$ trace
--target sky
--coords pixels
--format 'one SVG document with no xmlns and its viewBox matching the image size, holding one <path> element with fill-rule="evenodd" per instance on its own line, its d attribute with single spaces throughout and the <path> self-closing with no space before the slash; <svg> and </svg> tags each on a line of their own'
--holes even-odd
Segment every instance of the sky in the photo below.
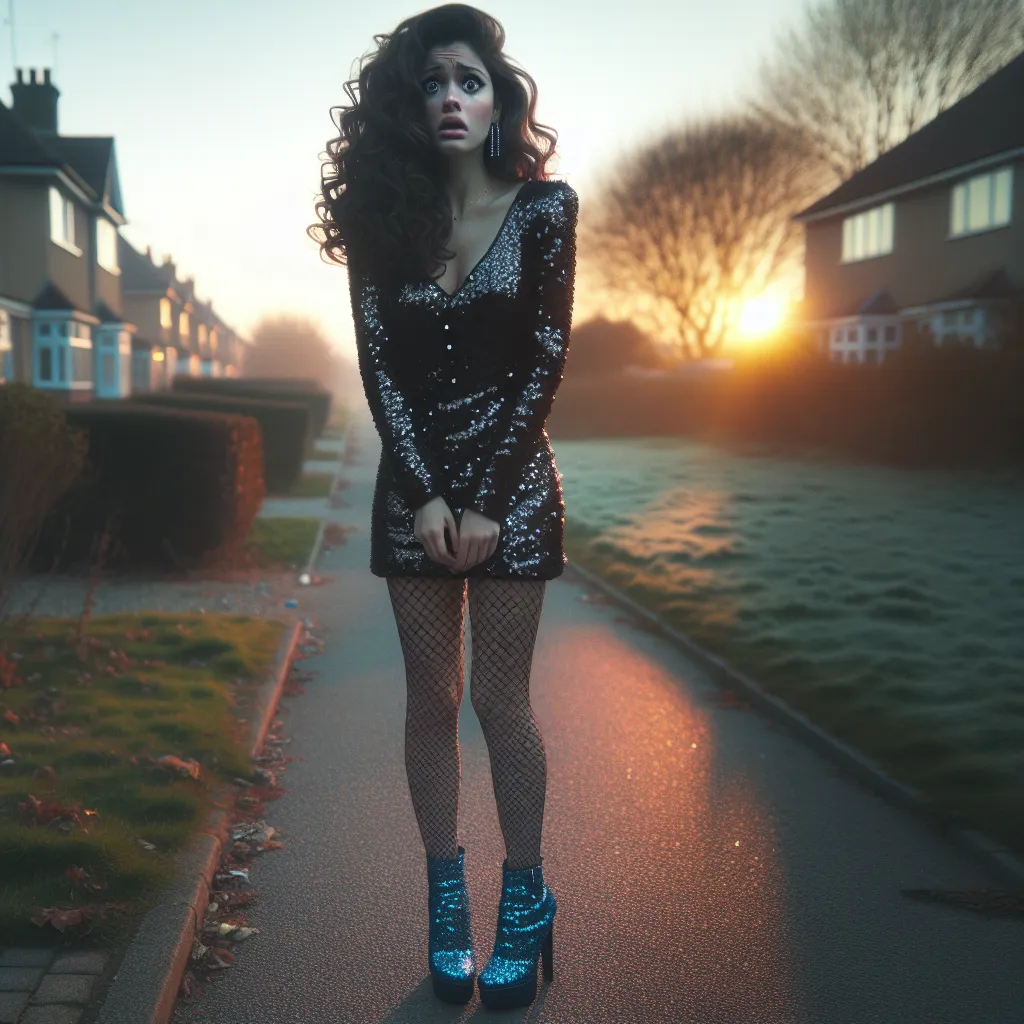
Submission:
<svg viewBox="0 0 1024 1024">
<path fill-rule="evenodd" d="M 114 136 L 128 241 L 143 252 L 150 245 L 158 262 L 169 253 L 182 277 L 194 276 L 198 295 L 244 337 L 262 315 L 286 312 L 311 316 L 341 354 L 355 356 L 346 269 L 324 262 L 305 229 L 313 223 L 326 142 L 336 135 L 329 107 L 348 102 L 342 83 L 357 74 L 359 57 L 375 49 L 374 34 L 392 31 L 402 19 L 432 6 L 381 0 L 363 4 L 305 0 L 181 0 L 170 5 L 124 0 L 0 0 L 0 99 L 10 107 L 14 67 L 50 69 L 57 89 L 59 134 Z M 547 166 L 578 191 L 582 217 L 604 169 L 657 134 L 687 119 L 735 110 L 755 88 L 759 63 L 774 52 L 780 32 L 802 22 L 808 0 L 634 0 L 628 5 L 594 4 L 586 0 L 497 0 L 480 6 L 504 25 L 505 51 L 538 82 L 538 120 L 558 130 L 557 158 Z M 574 323 L 588 316 L 588 297 L 578 290 Z M 15 65 L 9 11 L 13 2 Z"/>
</svg>

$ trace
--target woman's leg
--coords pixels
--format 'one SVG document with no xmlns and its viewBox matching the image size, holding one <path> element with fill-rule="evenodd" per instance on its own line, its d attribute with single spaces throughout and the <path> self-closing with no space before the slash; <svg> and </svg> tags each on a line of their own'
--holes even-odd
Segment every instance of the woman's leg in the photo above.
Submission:
<svg viewBox="0 0 1024 1024">
<path fill-rule="evenodd" d="M 409 577 L 387 577 L 387 581 L 404 657 L 407 681 L 407 707 L 405 733 L 405 759 L 413 806 L 427 855 L 438 858 L 458 857 L 457 829 L 461 776 L 461 766 L 458 739 L 458 718 L 463 692 L 465 578 L 439 579 Z"/>
<path fill-rule="evenodd" d="M 546 786 L 546 753 L 530 701 L 530 670 L 547 581 L 469 578 L 469 602 L 472 643 L 471 700 L 480 721 L 489 750 L 494 792 L 510 870 L 539 865 Z"/>
</svg>

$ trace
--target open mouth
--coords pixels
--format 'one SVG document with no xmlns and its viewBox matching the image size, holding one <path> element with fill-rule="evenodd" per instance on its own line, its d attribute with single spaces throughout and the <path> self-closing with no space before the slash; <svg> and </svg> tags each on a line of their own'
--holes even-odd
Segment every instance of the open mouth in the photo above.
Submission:
<svg viewBox="0 0 1024 1024">
<path fill-rule="evenodd" d="M 467 127 L 460 123 L 452 121 L 452 122 L 443 123 L 439 128 L 439 132 L 442 133 L 455 131 L 462 132 L 468 131 Z"/>
</svg>

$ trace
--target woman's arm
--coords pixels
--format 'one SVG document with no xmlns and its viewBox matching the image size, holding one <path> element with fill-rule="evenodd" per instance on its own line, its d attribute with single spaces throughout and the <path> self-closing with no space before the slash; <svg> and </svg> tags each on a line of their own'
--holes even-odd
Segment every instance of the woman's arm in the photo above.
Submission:
<svg viewBox="0 0 1024 1024">
<path fill-rule="evenodd" d="M 398 487 L 411 508 L 416 511 L 440 493 L 439 488 L 413 421 L 410 398 L 397 385 L 394 371 L 392 344 L 382 323 L 379 288 L 349 254 L 348 273 L 360 374 L 370 410 Z"/>
<path fill-rule="evenodd" d="M 574 289 L 578 196 L 569 184 L 559 183 L 541 202 L 539 214 L 524 229 L 524 269 L 534 281 L 527 301 L 533 302 L 533 328 L 527 341 L 529 348 L 527 381 L 518 395 L 499 443 L 485 466 L 474 497 L 469 506 L 501 524 L 506 517 L 514 490 L 520 482 L 525 465 L 534 450 L 562 378 L 570 335 Z"/>
</svg>

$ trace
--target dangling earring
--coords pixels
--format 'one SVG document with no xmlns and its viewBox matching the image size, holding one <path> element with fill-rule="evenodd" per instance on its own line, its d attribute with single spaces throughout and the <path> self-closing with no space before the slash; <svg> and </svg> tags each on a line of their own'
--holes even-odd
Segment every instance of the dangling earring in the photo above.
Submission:
<svg viewBox="0 0 1024 1024">
<path fill-rule="evenodd" d="M 489 135 L 489 156 L 494 157 L 500 155 L 500 128 L 498 122 L 492 122 Z"/>
</svg>

